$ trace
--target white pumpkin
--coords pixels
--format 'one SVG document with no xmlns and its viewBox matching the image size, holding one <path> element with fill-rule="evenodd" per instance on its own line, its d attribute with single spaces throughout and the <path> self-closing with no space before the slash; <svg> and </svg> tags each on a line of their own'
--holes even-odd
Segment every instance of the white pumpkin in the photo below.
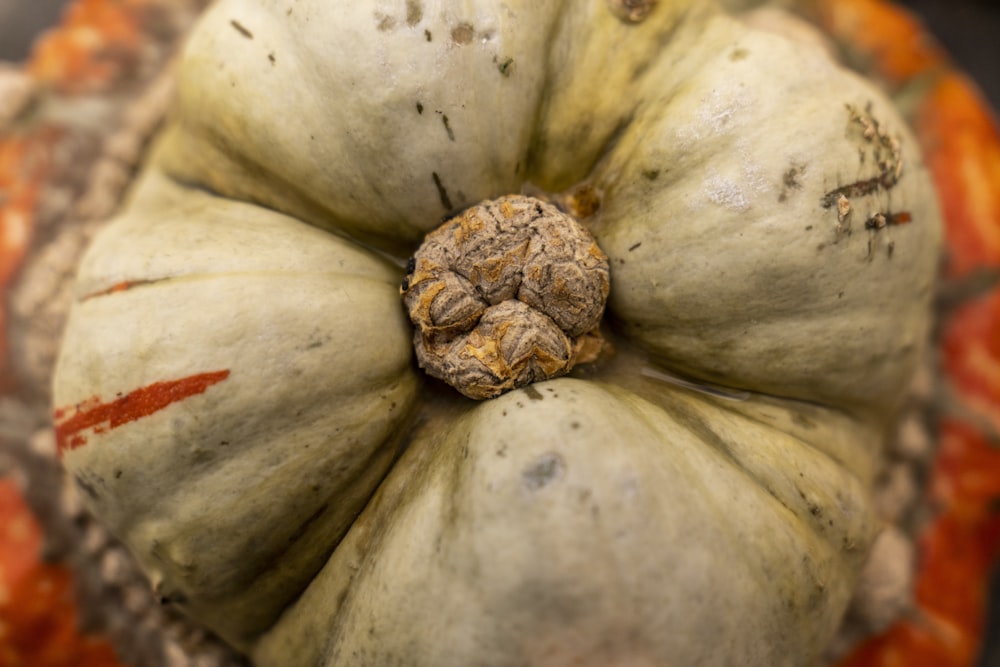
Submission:
<svg viewBox="0 0 1000 667">
<path fill-rule="evenodd" d="M 106 524 L 130 546 L 158 592 L 265 665 L 806 665 L 818 655 L 839 623 L 876 527 L 867 497 L 882 436 L 925 343 L 940 233 L 935 198 L 914 141 L 886 98 L 816 50 L 748 29 L 706 1 L 633 2 L 634 21 L 617 0 L 333 3 L 221 0 L 204 15 L 180 64 L 178 106 L 126 211 L 100 234 L 83 263 L 54 385 L 57 427 L 66 465 Z M 398 297 L 405 259 L 444 216 L 488 198 L 525 190 L 577 209 L 611 263 L 606 332 L 615 348 L 595 364 L 477 403 L 425 378 L 412 359 L 412 331 Z M 572 207 L 589 196 L 597 208 Z"/>
</svg>

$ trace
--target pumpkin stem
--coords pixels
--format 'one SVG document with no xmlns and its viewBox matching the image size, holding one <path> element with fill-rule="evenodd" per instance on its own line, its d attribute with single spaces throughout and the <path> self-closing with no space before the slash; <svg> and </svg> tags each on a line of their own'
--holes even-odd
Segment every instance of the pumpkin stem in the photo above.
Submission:
<svg viewBox="0 0 1000 667">
<path fill-rule="evenodd" d="M 609 291 L 609 262 L 589 232 L 571 216 L 536 198 L 514 195 L 480 203 L 453 217 L 428 236 L 409 263 L 400 291 L 415 328 L 414 343 L 418 363 L 432 376 L 445 381 L 467 397 L 478 399 L 492 398 L 508 390 L 566 374 L 576 364 L 594 360 L 602 347 L 598 329 Z"/>
</svg>

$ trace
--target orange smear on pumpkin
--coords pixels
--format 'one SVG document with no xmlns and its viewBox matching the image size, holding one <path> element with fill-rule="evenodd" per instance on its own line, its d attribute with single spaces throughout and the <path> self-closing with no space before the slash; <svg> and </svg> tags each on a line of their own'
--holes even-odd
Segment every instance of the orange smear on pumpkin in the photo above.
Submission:
<svg viewBox="0 0 1000 667">
<path fill-rule="evenodd" d="M 158 282 L 157 280 L 126 280 L 114 284 L 107 288 L 91 293 L 85 295 L 79 300 L 82 302 L 95 298 L 119 293 L 127 291 L 137 286 L 146 285 Z"/>
<path fill-rule="evenodd" d="M 153 414 L 172 404 L 205 392 L 208 388 L 228 378 L 230 370 L 221 370 L 194 375 L 179 379 L 159 382 L 134 390 L 109 402 L 103 402 L 96 396 L 76 406 L 56 409 L 54 413 L 56 440 L 60 454 L 88 443 L 85 431 L 92 429 L 96 432 L 104 432 Z"/>
<path fill-rule="evenodd" d="M 79 630 L 71 573 L 67 568 L 45 563 L 41 561 L 42 529 L 26 504 L 12 479 L 0 479 L 0 665 L 7 667 L 121 667 L 113 648 L 106 640 L 82 635 Z"/>
</svg>

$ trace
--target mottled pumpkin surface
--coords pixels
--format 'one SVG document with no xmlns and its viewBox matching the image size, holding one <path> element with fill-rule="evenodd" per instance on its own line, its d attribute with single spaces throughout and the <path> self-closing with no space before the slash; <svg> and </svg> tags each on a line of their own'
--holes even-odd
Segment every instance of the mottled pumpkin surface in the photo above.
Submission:
<svg viewBox="0 0 1000 667">
<path fill-rule="evenodd" d="M 843 2 L 815 4 L 813 17 L 850 52 L 859 57 L 865 71 L 880 75 L 890 91 L 913 90 L 906 86 L 918 81 L 921 95 L 903 109 L 916 128 L 942 198 L 949 246 L 948 278 L 955 279 L 1000 262 L 1000 204 L 997 200 L 1000 180 L 1000 147 L 994 123 L 968 83 L 950 69 L 940 53 L 911 38 L 920 30 L 907 17 L 883 2 Z M 922 566 L 917 592 L 921 613 L 920 618 L 897 625 L 885 636 L 859 649 L 846 665 L 901 665 L 906 664 L 967 665 L 975 657 L 982 620 L 986 577 L 995 558 L 997 528 L 990 507 L 1000 488 L 1000 465 L 981 430 L 960 419 L 943 420 L 939 458 L 930 487 L 935 506 L 941 509 L 922 537 Z M 1000 303 L 996 291 L 958 309 L 945 325 L 944 352 L 951 379 L 965 401 L 988 413 L 1000 403 L 995 332 Z M 0 145 L 9 190 L 17 195 L 1 203 L 7 256 L 2 277 L 10 280 L 30 241 L 31 215 L 40 181 L 44 180 L 44 161 L 27 161 L 32 170 L 24 168 L 26 150 L 40 151 L 58 136 L 54 133 L 12 138 Z M 155 385 L 136 390 L 168 397 L 200 394 L 224 378 L 224 370 L 198 369 L 202 372 L 180 380 L 184 389 Z M 102 68 L 75 55 L 63 66 L 74 71 L 66 80 L 83 84 L 91 77 L 109 76 Z M 539 489 L 560 473 L 560 461 L 542 452 L 532 464 Z M 107 26 L 111 39 L 130 40 L 127 25 L 109 14 L 96 22 Z M 624 401 L 607 416 L 640 414 L 642 410 Z M 540 656 L 566 649 L 556 637 L 553 644 L 536 647 Z M 380 503 L 396 503 L 391 485 L 381 496 Z M 35 75 L 45 77 L 50 69 L 38 64 Z M 569 394 L 590 390 L 565 387 Z M 37 60 L 46 59 L 41 47 Z M 95 8 L 101 3 L 80 3 Z"/>
</svg>

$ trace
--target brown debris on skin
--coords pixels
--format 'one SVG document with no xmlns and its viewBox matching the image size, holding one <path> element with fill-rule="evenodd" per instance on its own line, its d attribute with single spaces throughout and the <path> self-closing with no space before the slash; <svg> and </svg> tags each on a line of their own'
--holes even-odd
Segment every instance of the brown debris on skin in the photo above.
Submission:
<svg viewBox="0 0 1000 667">
<path fill-rule="evenodd" d="M 624 22 L 629 23 L 639 23 L 646 19 L 657 4 L 657 0 L 607 0 L 608 7 L 615 16 Z"/>
<path fill-rule="evenodd" d="M 593 359 L 595 347 L 594 340 L 609 291 L 609 262 L 588 231 L 568 215 L 532 197 L 508 196 L 472 207 L 429 234 L 410 263 L 400 291 L 415 327 L 414 341 L 418 362 L 429 374 L 448 383 L 472 399 L 490 398 L 514 388 L 565 374 L 576 364 Z"/>
</svg>

